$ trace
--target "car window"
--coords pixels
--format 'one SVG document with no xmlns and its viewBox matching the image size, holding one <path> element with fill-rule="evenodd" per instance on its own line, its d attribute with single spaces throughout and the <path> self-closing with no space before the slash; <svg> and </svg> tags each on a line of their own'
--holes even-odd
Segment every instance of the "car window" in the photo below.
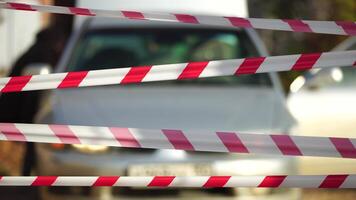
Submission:
<svg viewBox="0 0 356 200">
<path fill-rule="evenodd" d="M 75 49 L 71 60 L 70 61 L 68 71 L 77 71 L 129 67 L 134 66 L 160 64 L 179 63 L 193 61 L 200 61 L 230 59 L 258 56 L 253 44 L 243 31 L 232 31 L 192 29 L 126 29 L 106 29 L 104 30 L 94 30 L 83 35 Z M 195 80 L 175 81 L 168 81 L 156 83 L 144 83 L 147 84 L 189 84 L 212 85 L 239 85 L 243 84 L 265 86 L 271 86 L 271 82 L 268 74 L 258 74 L 256 75 L 244 75 L 237 77 L 232 76 L 207 78 Z"/>
</svg>

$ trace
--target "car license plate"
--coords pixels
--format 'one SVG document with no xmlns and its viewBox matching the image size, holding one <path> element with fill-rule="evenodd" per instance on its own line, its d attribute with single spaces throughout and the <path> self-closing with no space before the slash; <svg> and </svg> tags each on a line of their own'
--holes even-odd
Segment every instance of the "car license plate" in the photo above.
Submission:
<svg viewBox="0 0 356 200">
<path fill-rule="evenodd" d="M 128 168 L 128 176 L 208 176 L 212 174 L 212 169 L 210 165 L 206 164 L 152 164 L 150 165 L 135 165 Z"/>
</svg>

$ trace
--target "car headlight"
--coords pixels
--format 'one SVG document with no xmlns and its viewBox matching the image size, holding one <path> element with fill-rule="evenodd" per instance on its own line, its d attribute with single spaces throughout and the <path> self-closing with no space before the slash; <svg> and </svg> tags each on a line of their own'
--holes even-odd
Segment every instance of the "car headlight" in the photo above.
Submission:
<svg viewBox="0 0 356 200">
<path fill-rule="evenodd" d="M 255 197 L 266 197 L 270 195 L 278 194 L 282 194 L 291 193 L 291 199 L 296 199 L 294 198 L 292 193 L 297 192 L 292 190 L 294 189 L 288 188 L 233 188 L 233 192 L 237 195 L 247 197 L 252 197 L 253 200 L 254 198 Z M 257 198 L 259 199 L 261 198 Z"/>
<path fill-rule="evenodd" d="M 250 192 L 250 194 L 254 195 L 255 196 L 264 196 L 268 195 L 272 193 L 272 189 L 270 188 L 249 188 Z"/>
<path fill-rule="evenodd" d="M 57 151 L 64 151 L 72 149 L 83 153 L 100 153 L 105 152 L 109 150 L 109 147 L 107 146 L 97 145 L 93 145 L 75 144 L 68 145 L 66 144 L 49 144 L 50 148 Z"/>
<path fill-rule="evenodd" d="M 68 145 L 59 143 L 58 144 L 56 143 L 52 143 L 54 144 L 49 144 L 50 147 L 55 150 L 65 150 L 66 149 Z"/>
<path fill-rule="evenodd" d="M 108 146 L 96 145 L 91 145 L 75 144 L 70 145 L 75 149 L 81 152 L 86 153 L 98 153 L 107 151 L 109 148 Z"/>
</svg>

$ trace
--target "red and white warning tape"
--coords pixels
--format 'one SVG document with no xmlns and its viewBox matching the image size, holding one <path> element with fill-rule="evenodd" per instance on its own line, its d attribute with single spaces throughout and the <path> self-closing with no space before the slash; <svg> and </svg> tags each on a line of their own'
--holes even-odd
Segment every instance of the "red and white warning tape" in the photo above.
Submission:
<svg viewBox="0 0 356 200">
<path fill-rule="evenodd" d="M 349 21 L 313 21 L 309 20 L 279 19 L 240 18 L 239 17 L 217 16 L 194 15 L 184 14 L 158 13 L 134 11 L 122 11 L 91 9 L 75 7 L 47 6 L 49 5 L 35 5 L 20 3 L 0 2 L 0 8 L 12 9 L 17 10 L 35 11 L 53 13 L 76 15 L 93 16 L 115 17 L 139 20 L 149 20 L 173 22 L 194 24 L 198 24 L 233 27 L 238 27 L 262 29 L 279 30 L 297 32 L 307 32 L 320 33 L 344 35 L 356 35 L 356 23 Z"/>
<path fill-rule="evenodd" d="M 122 176 L 90 176 L 86 177 L 78 176 L 38 176 L 26 177 L 8 176 L 0 177 L 0 186 L 105 186 L 128 187 L 160 187 L 164 188 L 169 187 L 189 187 L 210 188 L 233 187 L 249 187 L 272 188 L 345 188 L 356 188 L 356 175 L 292 175 L 288 176 L 284 175 L 278 176 L 195 176 L 189 177 L 167 176 L 134 177 Z"/>
<path fill-rule="evenodd" d="M 160 130 L 128 128 L 61 125 L 20 124 L 6 123 L 0 123 L 0 140 L 40 142 L 49 143 L 80 144 L 100 145 L 139 148 L 170 149 L 197 151 L 227 152 L 261 154 L 297 156 L 310 156 L 333 157 L 351 158 L 356 159 L 356 139 L 344 138 L 316 137 L 280 135 L 254 134 L 231 132 L 197 131 L 158 129 Z"/>
<path fill-rule="evenodd" d="M 280 135 L 252 134 L 229 132 L 189 131 L 161 129 L 157 130 L 111 127 L 101 127 L 25 124 L 0 123 L 0 140 L 42 142 L 72 144 L 88 144 L 127 147 L 142 148 L 175 149 L 197 151 L 231 152 L 299 156 L 314 156 L 356 158 L 356 139 L 344 138 L 312 137 Z M 15 77 L 0 78 L 0 92 L 15 92 L 35 90 L 133 83 L 168 80 L 196 79 L 197 78 L 270 72 L 356 65 L 356 51 L 308 54 L 240 59 L 217 61 L 198 62 L 113 69 Z M 206 188 L 227 187 L 302 188 L 356 188 L 356 175 L 326 175 L 234 176 L 205 176 L 188 177 L 166 176 L 140 177 L 110 176 L 67 177 L 63 176 L 40 176 L 32 177 L 0 176 L 0 186 L 107 186 L 130 187 L 199 187 Z M 149 20 L 220 26 L 278 30 L 297 32 L 307 32 L 346 35 L 356 35 L 356 22 L 265 19 L 179 14 L 161 13 L 146 13 L 135 11 L 114 11 L 73 7 L 67 7 L 40 5 L 35 5 L 0 1 L 0 8 L 77 15 L 114 17 L 141 20 Z"/>
<path fill-rule="evenodd" d="M 136 83 L 157 81 L 170 80 L 196 79 L 199 78 L 259 73 L 280 71 L 297 70 L 302 70 L 314 68 L 321 68 L 347 66 L 356 65 L 356 51 L 345 51 L 341 52 L 334 52 L 307 54 L 290 55 L 269 57 L 250 58 L 214 61 L 181 63 L 175 64 L 145 66 L 88 71 L 74 72 L 40 75 L 0 78 L 0 93 L 36 90 L 55 89 L 92 86 L 120 84 Z"/>
</svg>

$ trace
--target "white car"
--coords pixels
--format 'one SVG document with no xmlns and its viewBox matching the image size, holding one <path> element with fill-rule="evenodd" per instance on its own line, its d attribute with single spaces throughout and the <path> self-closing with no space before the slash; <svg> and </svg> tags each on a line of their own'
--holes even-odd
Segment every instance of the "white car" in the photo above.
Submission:
<svg viewBox="0 0 356 200">
<path fill-rule="evenodd" d="M 308 72 L 304 75 L 296 78 L 290 87 L 291 92 L 288 98 L 288 106 L 298 122 L 291 132 L 297 134 L 313 136 L 344 137 L 356 138 L 356 70 L 355 66 L 336 68 L 324 69 Z M 356 160 L 352 159 L 312 158 L 302 157 L 299 162 L 301 173 L 356 173 Z M 333 51 L 356 50 L 356 37 L 350 37 L 335 48 Z"/>
<path fill-rule="evenodd" d="M 298 130 L 304 134 L 322 134 L 325 136 L 330 136 L 349 137 L 356 136 L 356 108 L 355 104 L 356 100 L 356 69 L 354 65 L 349 67 L 332 68 L 310 71 L 294 80 L 290 87 L 291 92 L 288 98 L 288 106 L 298 122 Z M 336 47 L 333 51 L 352 50 L 356 50 L 356 37 L 351 37 Z"/>
<path fill-rule="evenodd" d="M 156 82 L 142 84 L 107 86 L 52 91 L 37 118 L 37 123 L 89 125 L 114 126 L 157 129 L 161 128 L 201 130 L 234 130 L 247 132 L 288 133 L 294 121 L 287 109 L 278 77 L 275 73 L 263 73 L 263 74 L 210 78 L 195 80 Z M 156 22 L 149 23 L 142 21 L 126 21 L 103 18 L 94 18 L 88 20 L 72 37 L 58 67 L 57 72 L 101 69 L 116 67 L 127 67 L 133 65 L 173 63 L 247 57 L 267 56 L 261 41 L 253 30 L 235 29 Z M 41 175 L 120 175 L 137 176 L 160 175 L 249 175 L 296 174 L 294 158 L 288 157 L 199 152 L 168 150 L 136 149 L 81 145 L 60 145 L 38 144 L 36 148 L 37 159 L 36 172 Z M 138 190 L 134 188 L 124 189 L 111 188 L 100 190 L 99 194 L 108 197 L 165 198 L 176 197 L 219 198 L 224 196 L 255 197 L 261 194 L 267 195 L 259 198 L 287 199 L 297 199 L 299 190 L 288 189 L 282 190 L 265 190 L 237 188 L 233 190 L 224 189 L 208 190 L 181 190 L 176 189 L 164 190 Z M 87 193 L 87 189 L 54 187 L 42 190 L 42 195 L 49 199 L 88 195 L 95 195 L 95 192 Z"/>
<path fill-rule="evenodd" d="M 263 73 L 263 74 L 210 78 L 194 80 L 155 82 L 129 85 L 105 86 L 51 91 L 49 97 L 44 99 L 42 108 L 37 115 L 36 123 L 87 125 L 130 127 L 136 128 L 202 130 L 211 131 L 236 131 L 270 133 L 288 133 L 294 122 L 286 106 L 279 79 L 276 73 Z M 100 18 L 94 17 L 78 24 L 56 69 L 57 72 L 88 70 L 145 65 L 175 63 L 263 56 L 268 56 L 264 46 L 254 30 L 226 28 L 163 22 L 131 21 L 112 18 Z M 289 157 L 222 153 L 178 151 L 180 150 L 118 148 L 99 146 L 79 145 L 37 144 L 35 173 L 42 175 L 119 175 L 135 176 L 166 175 L 194 176 L 199 175 L 255 175 L 296 174 L 295 158 Z M 299 189 L 281 189 L 277 190 L 252 188 L 220 189 L 172 189 L 102 188 L 98 189 L 75 187 L 51 187 L 42 189 L 41 193 L 44 199 L 82 199 L 146 198 L 214 199 L 228 198 L 295 199 L 299 198 Z M 213 4 L 199 0 L 207 6 L 197 7 L 197 2 L 188 1 L 181 5 L 160 4 L 163 10 L 170 8 L 179 8 L 183 14 L 187 8 L 203 13 L 213 13 L 219 10 L 240 10 L 244 7 L 228 7 L 222 3 L 229 2 L 233 5 L 237 5 L 234 0 L 226 0 Z M 148 9 L 148 4 L 131 4 L 127 0 L 125 5 L 139 6 Z M 79 2 L 91 2 L 97 5 L 97 1 L 84 0 Z M 46 71 L 45 67 L 39 70 L 37 65 L 37 72 Z M 156 9 L 158 4 L 151 7 Z M 190 8 L 183 5 L 190 4 Z"/>
</svg>

